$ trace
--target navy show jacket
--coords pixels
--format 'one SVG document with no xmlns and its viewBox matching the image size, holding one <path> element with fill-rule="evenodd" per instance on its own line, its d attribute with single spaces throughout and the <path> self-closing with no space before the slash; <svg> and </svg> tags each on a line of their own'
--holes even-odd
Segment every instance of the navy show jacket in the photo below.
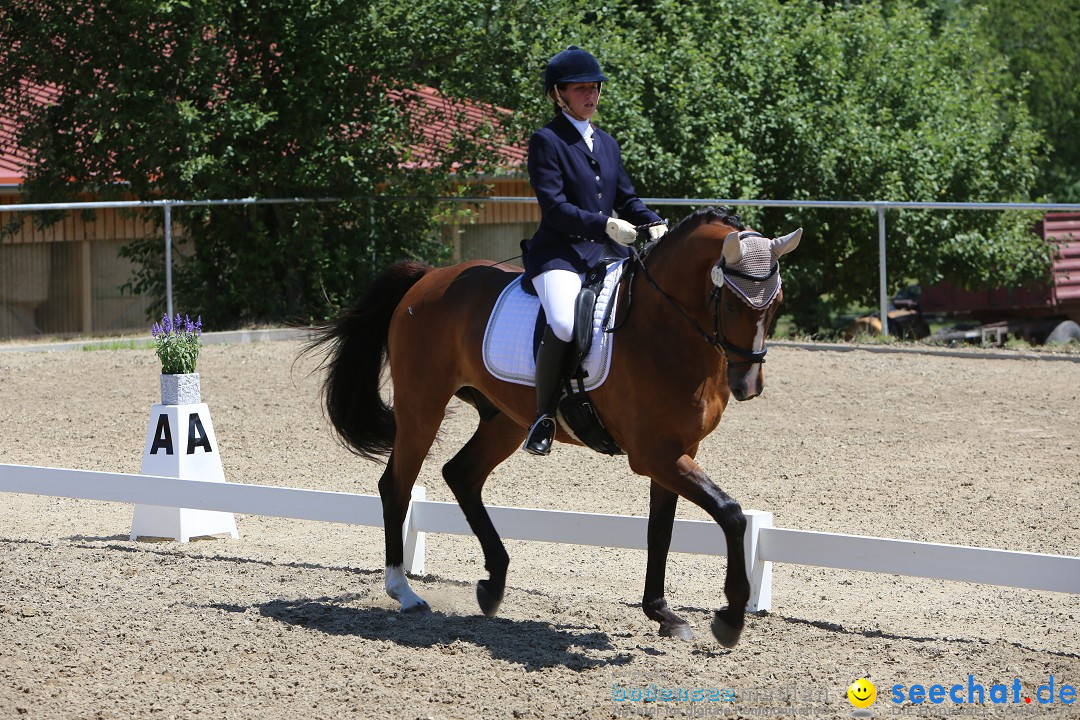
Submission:
<svg viewBox="0 0 1080 720">
<path fill-rule="evenodd" d="M 525 285 L 530 285 L 533 277 L 553 268 L 585 272 L 599 261 L 607 243 L 621 256 L 628 256 L 628 250 L 608 239 L 605 231 L 607 219 L 615 213 L 622 219 L 638 225 L 662 220 L 638 198 L 622 163 L 620 146 L 610 135 L 594 127 L 593 150 L 589 149 L 580 133 L 560 112 L 554 120 L 531 136 L 528 151 L 529 179 L 541 208 L 541 223 L 533 237 L 524 243 Z"/>
</svg>

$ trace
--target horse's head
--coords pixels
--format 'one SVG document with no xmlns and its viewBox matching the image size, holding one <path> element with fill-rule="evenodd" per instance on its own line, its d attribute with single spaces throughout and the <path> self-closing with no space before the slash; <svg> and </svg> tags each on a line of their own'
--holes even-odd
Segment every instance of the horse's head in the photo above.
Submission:
<svg viewBox="0 0 1080 720">
<path fill-rule="evenodd" d="M 716 320 L 716 340 L 727 358 L 728 386 L 737 400 L 744 401 L 758 396 L 763 390 L 762 364 L 766 353 L 765 338 L 783 297 L 778 259 L 796 248 L 803 232 L 801 228 L 785 236 L 771 239 L 749 231 L 734 231 L 725 236 L 721 256 L 712 269 L 714 311 Z"/>
</svg>

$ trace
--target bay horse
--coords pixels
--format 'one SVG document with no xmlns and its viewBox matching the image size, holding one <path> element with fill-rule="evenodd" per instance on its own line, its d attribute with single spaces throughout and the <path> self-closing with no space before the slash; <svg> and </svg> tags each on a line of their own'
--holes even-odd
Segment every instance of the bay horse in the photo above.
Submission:
<svg viewBox="0 0 1080 720">
<path fill-rule="evenodd" d="M 746 401 L 762 393 L 765 337 L 782 298 L 777 259 L 797 245 L 802 230 L 771 240 L 745 230 L 738 218 L 724 209 L 707 208 L 688 216 L 638 259 L 637 272 L 620 287 L 612 358 L 607 380 L 589 393 L 595 410 L 610 435 L 625 452 L 632 472 L 651 478 L 643 610 L 659 627 L 660 635 L 691 639 L 690 625 L 670 609 L 664 594 L 666 566 L 678 497 L 701 506 L 721 527 L 727 542 L 726 606 L 715 612 L 711 631 L 723 646 L 734 647 L 741 633 L 750 592 L 743 547 L 746 519 L 738 502 L 718 487 L 694 460 L 700 441 L 717 427 L 730 396 Z M 440 427 L 449 401 L 456 395 L 479 410 L 480 422 L 473 436 L 441 470 L 481 546 L 488 578 L 477 581 L 477 600 L 484 615 L 494 616 L 503 597 L 509 557 L 480 496 L 488 474 L 521 446 L 535 414 L 535 389 L 497 379 L 486 369 L 481 348 L 489 313 L 502 290 L 522 272 L 512 266 L 473 261 L 441 268 L 406 260 L 386 268 L 373 282 L 356 307 L 316 330 L 303 352 L 323 352 L 323 399 L 328 417 L 345 447 L 372 461 L 390 455 L 378 485 L 383 507 L 386 558 L 385 587 L 404 613 L 430 613 L 429 605 L 412 590 L 403 569 L 403 524 L 415 480 Z M 392 406 L 380 394 L 387 362 L 394 388 Z M 560 426 L 555 440 L 581 444 Z"/>
</svg>

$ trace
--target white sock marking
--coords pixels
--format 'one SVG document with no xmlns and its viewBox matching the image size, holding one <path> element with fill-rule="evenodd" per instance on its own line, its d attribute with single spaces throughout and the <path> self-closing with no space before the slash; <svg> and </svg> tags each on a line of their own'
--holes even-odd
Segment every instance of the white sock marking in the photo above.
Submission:
<svg viewBox="0 0 1080 720">
<path fill-rule="evenodd" d="M 391 598 L 398 600 L 403 610 L 419 605 L 424 604 L 423 599 L 413 592 L 402 566 L 385 566 L 385 585 L 387 593 Z"/>
</svg>

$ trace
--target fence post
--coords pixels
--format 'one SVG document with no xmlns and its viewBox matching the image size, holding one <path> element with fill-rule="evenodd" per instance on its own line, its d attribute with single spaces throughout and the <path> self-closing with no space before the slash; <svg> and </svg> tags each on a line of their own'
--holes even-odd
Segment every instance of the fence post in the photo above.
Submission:
<svg viewBox="0 0 1080 720">
<path fill-rule="evenodd" d="M 403 536 L 404 554 L 403 561 L 405 573 L 421 575 L 425 572 L 425 544 L 426 533 L 415 530 L 413 518 L 414 502 L 426 500 L 426 489 L 420 485 L 412 488 L 410 502 L 402 528 Z"/>
<path fill-rule="evenodd" d="M 879 254 L 879 291 L 881 330 L 883 336 L 887 336 L 889 332 L 888 327 L 888 302 L 886 260 L 886 225 L 885 214 L 886 202 L 877 203 Z"/>
<path fill-rule="evenodd" d="M 172 237 L 171 226 L 172 222 L 171 213 L 171 204 L 167 200 L 164 205 L 164 230 L 165 244 L 164 248 L 166 296 L 166 308 L 168 317 L 173 318 L 172 264 Z"/>
<path fill-rule="evenodd" d="M 761 529 L 773 527 L 773 516 L 772 512 L 749 510 L 745 512 L 747 523 L 744 536 L 744 549 L 747 575 L 750 582 L 750 598 L 746 609 L 751 612 L 766 611 L 771 610 L 771 587 L 772 563 L 762 559 L 760 549 Z"/>
</svg>

